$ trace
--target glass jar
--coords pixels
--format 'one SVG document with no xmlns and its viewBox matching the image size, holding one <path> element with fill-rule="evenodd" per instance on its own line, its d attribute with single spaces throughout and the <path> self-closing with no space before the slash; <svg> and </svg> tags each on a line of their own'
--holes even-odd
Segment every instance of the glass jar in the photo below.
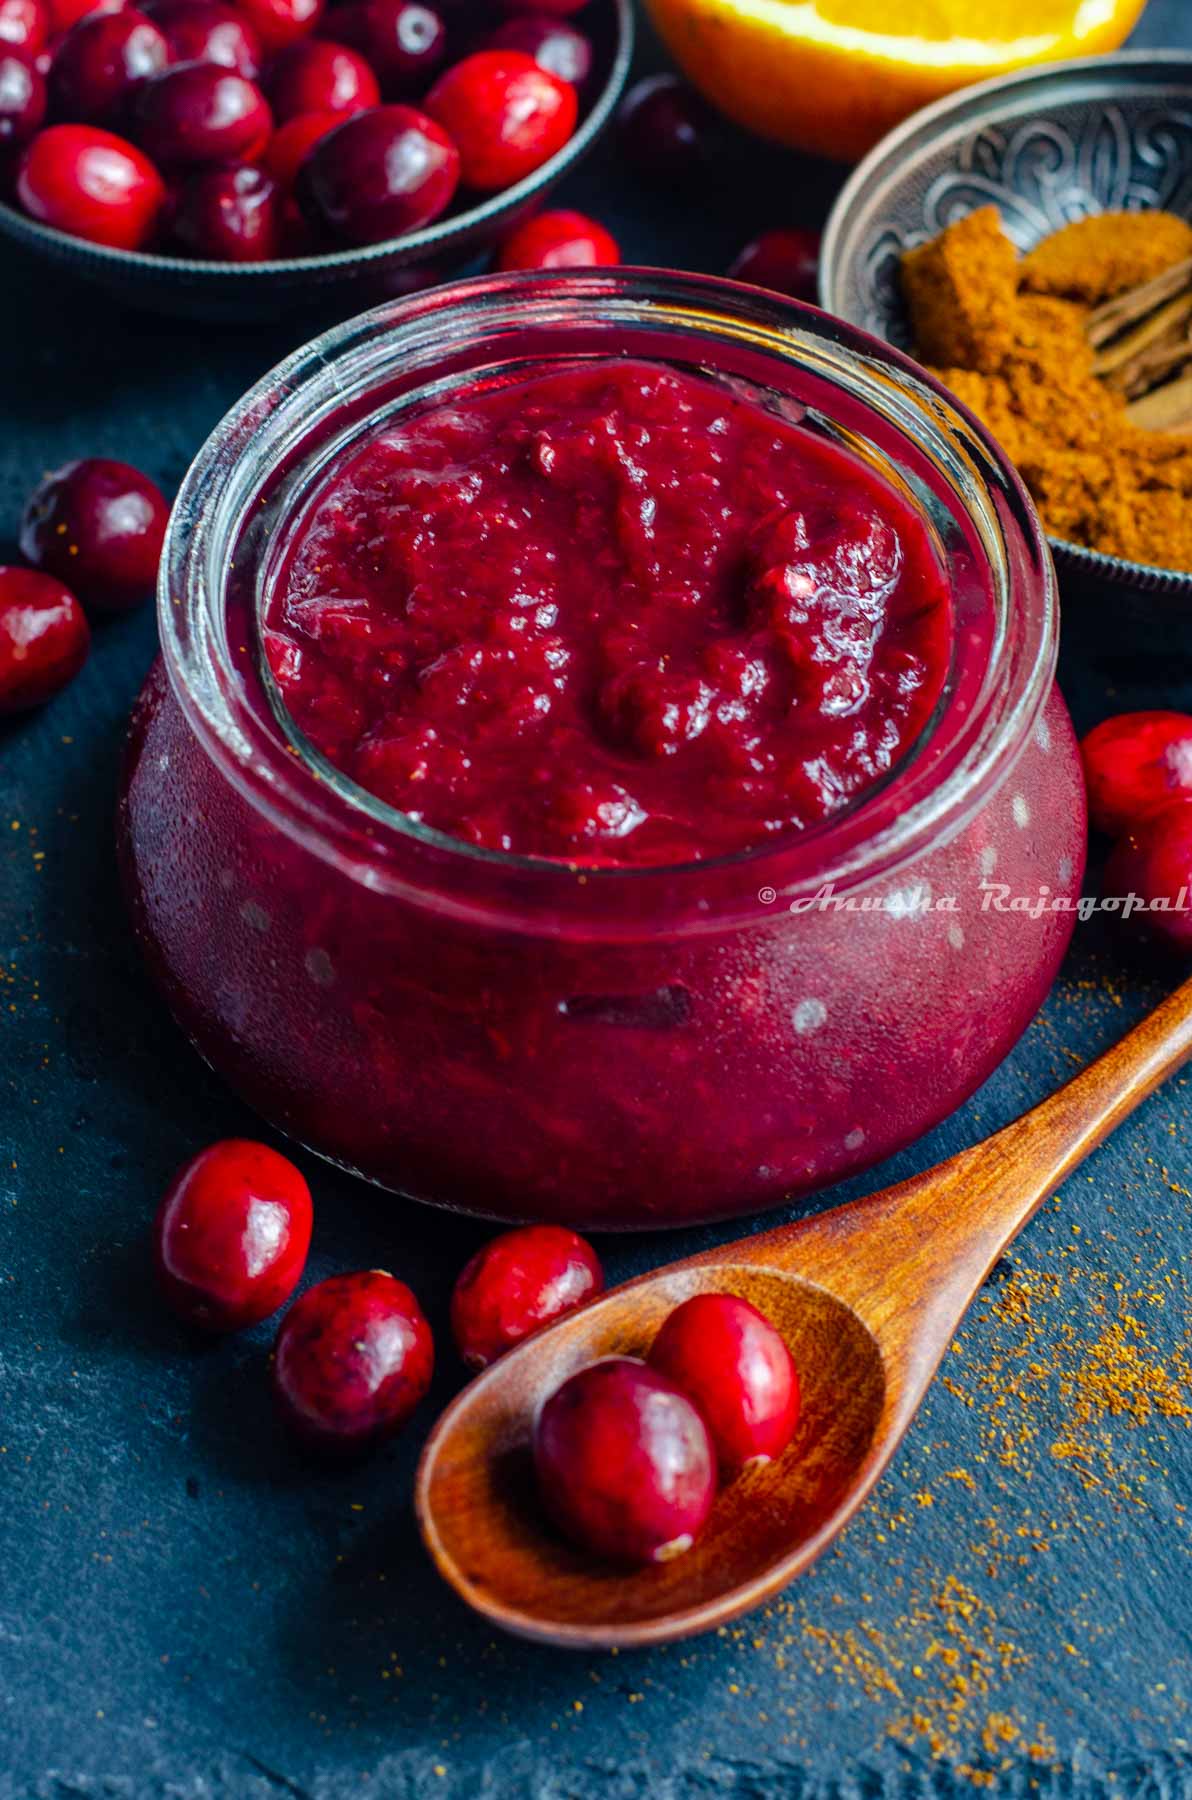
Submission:
<svg viewBox="0 0 1192 1800">
<path fill-rule="evenodd" d="M 134 712 L 120 816 L 121 853 L 137 936 L 176 1016 L 199 1050 L 266 1119 L 314 1150 L 390 1190 L 501 1219 L 547 1218 L 592 1228 L 656 1227 L 748 1212 L 837 1180 L 909 1143 L 960 1104 L 1007 1053 L 1041 1003 L 1069 939 L 1086 841 L 1083 784 L 1069 719 L 1053 684 L 1057 626 L 1055 579 L 1039 523 L 1015 475 L 981 427 L 900 354 L 807 307 L 718 280 L 652 271 L 482 277 L 382 307 L 323 336 L 267 376 L 221 424 L 190 470 L 172 516 L 160 588 L 161 657 Z M 563 361 L 626 354 L 713 375 L 869 458 L 923 508 L 948 569 L 957 616 L 951 670 L 930 728 L 890 777 L 826 823 L 757 852 L 677 868 L 585 868 L 476 849 L 410 820 L 363 792 L 321 758 L 286 719 L 258 652 L 257 613 L 272 557 L 332 461 L 380 424 L 430 400 Z"/>
</svg>

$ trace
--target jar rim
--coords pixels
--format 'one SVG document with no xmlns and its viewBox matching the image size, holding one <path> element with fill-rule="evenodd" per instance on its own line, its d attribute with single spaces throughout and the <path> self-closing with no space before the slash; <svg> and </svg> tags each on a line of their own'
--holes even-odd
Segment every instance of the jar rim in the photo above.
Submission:
<svg viewBox="0 0 1192 1800">
<path fill-rule="evenodd" d="M 244 797 L 276 825 L 368 885 L 415 894 L 445 910 L 515 924 L 520 912 L 550 913 L 560 925 L 646 929 L 665 907 L 668 924 L 723 925 L 728 915 L 757 920 L 759 892 L 777 897 L 853 886 L 899 868 L 930 843 L 958 831 L 1017 758 L 1048 696 L 1058 651 L 1058 601 L 1054 571 L 1041 523 L 1016 471 L 983 425 L 932 376 L 894 348 L 806 304 L 720 278 L 622 266 L 614 270 L 477 276 L 384 304 L 310 340 L 263 377 L 217 424 L 186 474 L 171 514 L 159 577 L 158 610 L 163 657 L 173 690 L 200 743 Z M 705 861 L 646 866 L 575 864 L 474 846 L 412 819 L 352 782 L 293 731 L 279 739 L 279 719 L 253 704 L 247 666 L 227 634 L 228 578 L 265 505 L 264 489 L 302 442 L 331 431 L 350 398 L 365 408 L 382 377 L 408 368 L 410 383 L 438 366 L 444 382 L 469 373 L 468 347 L 571 326 L 594 334 L 631 321 L 677 347 L 700 349 L 712 372 L 728 334 L 789 368 L 825 370 L 864 407 L 877 407 L 917 450 L 942 445 L 964 488 L 952 494 L 985 557 L 1001 615 L 983 690 L 940 782 L 914 781 L 915 753 L 838 815 L 772 843 Z M 891 786 L 910 785 L 892 805 Z"/>
</svg>

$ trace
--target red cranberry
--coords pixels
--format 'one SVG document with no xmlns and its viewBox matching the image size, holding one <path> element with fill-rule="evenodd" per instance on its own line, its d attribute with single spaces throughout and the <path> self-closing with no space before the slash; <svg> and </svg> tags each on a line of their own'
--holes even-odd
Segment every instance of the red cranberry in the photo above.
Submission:
<svg viewBox="0 0 1192 1800">
<path fill-rule="evenodd" d="M 430 1328 L 411 1289 L 388 1273 L 374 1270 L 331 1277 L 307 1291 L 293 1306 L 280 1326 L 273 1361 L 274 1392 L 283 1420 L 300 1442 L 313 1450 L 354 1455 L 395 1434 L 428 1391 L 435 1356 Z"/>
<path fill-rule="evenodd" d="M 530 55 L 516 51 L 482 51 L 463 59 L 438 79 L 425 100 L 426 111 L 450 134 L 459 148 L 461 180 L 469 187 L 485 192 L 501 189 L 523 179 L 561 149 L 575 129 L 579 106 L 574 88 L 537 64 Z"/>
<path fill-rule="evenodd" d="M 256 80 L 260 73 L 262 58 L 261 44 L 253 27 L 237 9 L 218 0 L 158 0 L 146 8 L 167 40 L 174 62 L 195 61 L 213 63 L 231 69 L 250 80 Z"/>
<path fill-rule="evenodd" d="M 706 1426 L 689 1400 L 664 1378 L 635 1358 L 613 1357 L 587 1367 L 568 1379 L 543 1406 L 534 1432 L 534 1460 L 543 1503 L 561 1530 L 577 1544 L 611 1560 L 632 1563 L 663 1562 L 687 1550 L 707 1520 L 716 1493 L 715 1459 Z"/>
<path fill-rule="evenodd" d="M 60 43 L 54 55 L 49 88 L 56 117 L 66 120 L 100 123 L 117 122 L 135 85 L 165 68 L 170 60 L 170 47 L 157 25 L 146 15 L 130 8 L 120 13 L 91 15 L 76 24 Z"/>
<path fill-rule="evenodd" d="M 307 1183 L 294 1164 L 266 1145 L 231 1138 L 213 1144 L 191 1159 L 174 1177 L 162 1201 L 154 1224 L 154 1251 L 159 1286 L 170 1308 L 182 1319 L 213 1332 L 232 1331 L 255 1324 L 277 1310 L 293 1294 L 306 1262 L 312 1231 L 312 1201 Z"/>
<path fill-rule="evenodd" d="M 503 1234 L 481 1248 L 466 1265 L 455 1284 L 451 1309 L 452 1328 L 461 1357 L 473 1368 L 483 1368 L 515 1344 L 604 1290 L 603 1271 L 594 1250 L 581 1236 L 559 1225 L 528 1226 Z"/>
<path fill-rule="evenodd" d="M 728 272 L 731 278 L 812 303 L 817 302 L 819 261 L 821 240 L 818 233 L 796 228 L 784 228 L 766 231 L 750 242 L 734 261 Z"/>
<path fill-rule="evenodd" d="M 49 0 L 51 38 L 62 36 L 81 19 L 95 13 L 112 13 L 124 10 L 131 0 Z"/>
<path fill-rule="evenodd" d="M 369 0 L 363 4 L 353 4 L 337 9 L 323 29 L 327 35 L 354 48 L 367 60 L 376 76 L 386 99 L 402 99 L 422 93 L 444 58 L 447 44 L 447 30 L 438 12 L 416 0 Z"/>
<path fill-rule="evenodd" d="M 649 1364 L 690 1398 L 707 1424 L 721 1467 L 728 1472 L 777 1457 L 792 1440 L 800 1409 L 800 1387 L 797 1372 L 784 1340 L 774 1326 L 751 1303 L 728 1294 L 700 1294 L 683 1303 L 666 1319 L 650 1351 Z"/>
<path fill-rule="evenodd" d="M 515 229 L 502 243 L 496 265 L 501 270 L 530 269 L 552 269 L 617 265 L 620 260 L 619 246 L 609 232 L 598 223 L 575 211 L 557 210 L 539 214 Z"/>
<path fill-rule="evenodd" d="M 14 48 L 7 49 L 0 45 L 0 150 L 15 148 L 27 142 L 41 126 L 45 115 L 47 100 L 46 84 L 28 53 Z"/>
<path fill-rule="evenodd" d="M 87 606 L 103 611 L 123 611 L 145 599 L 153 590 L 169 510 L 160 491 L 148 478 L 124 462 L 94 458 L 71 462 L 44 477 L 27 504 L 21 523 L 20 549 L 29 562 L 69 584 Z"/>
<path fill-rule="evenodd" d="M 272 55 L 313 31 L 323 11 L 324 0 L 237 0 L 238 8 L 245 14 L 257 35 L 266 55 Z"/>
<path fill-rule="evenodd" d="M 374 71 L 357 51 L 324 39 L 299 42 L 280 54 L 272 64 L 269 77 L 269 95 L 276 119 L 281 123 L 303 114 L 326 111 L 347 114 L 380 104 L 380 92 Z"/>
<path fill-rule="evenodd" d="M 1192 796 L 1174 800 L 1132 826 L 1114 847 L 1106 866 L 1103 888 L 1105 896 L 1125 899 L 1133 894 L 1147 903 L 1144 922 L 1157 937 L 1183 953 L 1192 950 Z"/>
<path fill-rule="evenodd" d="M 145 246 L 154 233 L 167 193 L 156 168 L 138 148 L 109 132 L 87 125 L 58 125 L 37 134 L 25 148 L 17 175 L 17 193 L 21 206 L 34 219 L 75 236 L 117 249 L 138 250 Z"/>
<path fill-rule="evenodd" d="M 0 566 L 0 715 L 15 714 L 40 705 L 66 686 L 81 669 L 89 651 L 90 633 L 85 614 L 74 595 L 53 578 L 38 572 L 10 566 Z"/>
<path fill-rule="evenodd" d="M 666 180 L 684 177 L 698 172 L 708 162 L 707 138 L 713 115 L 706 102 L 683 80 L 669 73 L 646 78 L 635 85 L 622 104 L 619 117 L 619 137 L 624 152 L 643 173 Z"/>
<path fill-rule="evenodd" d="M 10 46 L 27 51 L 33 57 L 45 47 L 50 34 L 50 17 L 46 0 L 0 0 L 0 47 Z"/>
<path fill-rule="evenodd" d="M 579 30 L 559 18 L 540 12 L 511 18 L 495 31 L 487 41 L 487 47 L 496 50 L 516 50 L 529 55 L 543 68 L 578 88 L 588 79 L 592 68 L 593 57 L 590 42 Z"/>
<path fill-rule="evenodd" d="M 1115 838 L 1172 799 L 1192 791 L 1192 715 L 1158 710 L 1121 714 L 1104 721 L 1086 735 L 1081 744 L 1092 825 Z"/>
<path fill-rule="evenodd" d="M 271 113 L 260 88 L 232 70 L 216 64 L 191 62 L 166 69 L 139 86 L 132 102 L 133 133 L 146 152 L 162 165 L 184 167 L 252 158 L 263 150 L 273 127 Z"/>
<path fill-rule="evenodd" d="M 586 4 L 588 0 L 536 0 L 536 8 L 539 12 L 557 17 L 566 17 L 578 11 Z M 505 10 L 517 14 L 523 10 L 524 0 L 505 0 Z"/>
<path fill-rule="evenodd" d="M 266 171 L 286 194 L 292 191 L 301 165 L 315 144 L 343 122 L 342 113 L 318 112 L 296 116 L 278 128 L 272 136 L 262 159 Z"/>
<path fill-rule="evenodd" d="M 454 143 L 436 122 L 412 108 L 395 104 L 354 115 L 315 145 L 300 168 L 295 191 L 303 212 L 314 229 L 326 229 L 332 236 L 357 245 L 380 241 L 420 228 L 441 214 L 450 202 L 459 180 L 459 155 Z"/>
<path fill-rule="evenodd" d="M 275 181 L 262 169 L 246 164 L 228 168 L 204 170 L 191 176 L 178 195 L 171 236 L 186 253 L 201 258 L 236 263 L 264 262 L 281 254 L 283 193 Z"/>
</svg>

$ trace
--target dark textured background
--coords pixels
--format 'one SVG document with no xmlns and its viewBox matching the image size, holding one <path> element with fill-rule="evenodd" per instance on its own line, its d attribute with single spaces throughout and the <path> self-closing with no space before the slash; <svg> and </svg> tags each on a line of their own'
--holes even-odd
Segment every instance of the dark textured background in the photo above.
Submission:
<svg viewBox="0 0 1192 1800">
<path fill-rule="evenodd" d="M 178 1038 L 130 955 L 113 878 L 110 818 L 123 721 L 154 649 L 150 610 L 100 629 L 90 667 L 60 701 L 0 738 L 0 1796 L 277 1800 L 277 1796 L 567 1800 L 573 1796 L 854 1800 L 925 1794 L 1192 1796 L 1189 1530 L 1192 1499 L 1188 1087 L 1178 1082 L 1146 1108 L 1030 1228 L 975 1307 L 894 1470 L 834 1552 L 775 1605 L 726 1634 L 644 1655 L 570 1657 L 495 1638 L 440 1586 L 420 1551 L 410 1515 L 410 1476 L 431 1407 L 395 1448 L 355 1474 L 312 1475 L 274 1434 L 263 1382 L 269 1330 L 199 1350 L 159 1310 L 146 1279 L 145 1226 L 176 1163 L 210 1138 L 256 1127 Z M 70 455 L 108 453 L 141 463 L 171 491 L 202 438 L 240 391 L 299 338 L 301 324 L 241 335 L 123 315 L 81 289 L 54 287 L 5 249 L 0 295 L 0 556 L 36 474 Z M 1175 978 L 1117 931 L 1085 925 L 1055 994 L 1015 1055 L 960 1116 L 864 1185 L 922 1166 L 1006 1121 L 1110 1041 Z M 754 226 L 819 216 L 839 176 L 751 148 L 724 189 L 677 203 L 632 192 L 607 151 L 577 176 L 566 196 L 612 222 L 630 259 L 719 271 Z M 441 1334 L 440 1404 L 458 1379 L 444 1333 L 448 1286 L 482 1230 L 380 1197 L 316 1164 L 317 1226 L 309 1276 L 383 1261 L 414 1283 Z M 1167 625 L 1148 634 L 1066 595 L 1063 683 L 1081 729 L 1129 704 L 1192 704 L 1188 630 Z M 606 1244 L 613 1279 L 716 1239 L 708 1232 Z M 1151 0 L 1137 43 L 1192 43 L 1188 0 Z"/>
</svg>

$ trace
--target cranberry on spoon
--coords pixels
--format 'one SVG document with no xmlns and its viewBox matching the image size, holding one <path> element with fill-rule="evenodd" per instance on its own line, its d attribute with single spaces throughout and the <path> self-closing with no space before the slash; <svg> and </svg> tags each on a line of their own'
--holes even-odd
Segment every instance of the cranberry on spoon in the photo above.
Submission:
<svg viewBox="0 0 1192 1800">
<path fill-rule="evenodd" d="M 154 164 L 136 146 L 111 133 L 93 126 L 63 124 L 40 132 L 28 142 L 17 170 L 17 196 L 26 214 L 42 223 L 81 238 L 116 249 L 141 250 L 154 236 L 166 198 L 166 189 Z"/>
<path fill-rule="evenodd" d="M 448 68 L 426 96 L 425 109 L 450 135 L 459 149 L 461 181 L 480 192 L 496 191 L 522 180 L 560 150 L 574 132 L 579 106 L 574 88 L 520 51 L 481 51 Z"/>
<path fill-rule="evenodd" d="M 273 1360 L 273 1392 L 283 1422 L 302 1445 L 325 1454 L 348 1456 L 365 1451 L 396 1433 L 428 1391 L 435 1357 L 430 1329 L 412 1291 L 386 1271 L 373 1270 L 330 1277 L 307 1291 L 290 1310 L 279 1329 Z"/>
<path fill-rule="evenodd" d="M 684 1302 L 665 1321 L 650 1350 L 648 1364 L 675 1384 L 695 1404 L 708 1427 L 722 1469 L 730 1473 L 753 1464 L 769 1462 L 786 1448 L 793 1436 L 800 1409 L 800 1385 L 795 1366 L 783 1338 L 769 1320 L 749 1302 L 729 1294 L 699 1294 Z"/>
<path fill-rule="evenodd" d="M 559 1225 L 526 1226 L 500 1235 L 475 1253 L 457 1279 L 451 1302 L 452 1331 L 461 1357 L 471 1368 L 482 1369 L 515 1344 L 603 1291 L 603 1272 L 593 1247 L 575 1232 Z"/>
<path fill-rule="evenodd" d="M 147 598 L 153 592 L 169 509 L 155 483 L 129 465 L 108 459 L 94 458 L 71 462 L 44 477 L 27 504 L 20 527 L 21 553 L 36 567 L 66 582 L 87 606 L 105 612 L 126 610 Z"/>
<path fill-rule="evenodd" d="M 570 1376 L 543 1406 L 534 1430 L 534 1460 L 542 1502 L 560 1529 L 578 1545 L 614 1562 L 646 1564 L 664 1562 L 688 1550 L 709 1517 L 716 1491 L 715 1459 L 707 1430 L 693 1404 L 666 1379 L 636 1359 L 612 1356 Z"/>
<path fill-rule="evenodd" d="M 233 1138 L 212 1144 L 185 1164 L 168 1187 L 155 1220 L 153 1238 L 158 1281 L 165 1300 L 179 1317 L 210 1332 L 227 1332 L 250 1326 L 269 1316 L 287 1301 L 300 1279 L 309 1250 L 313 1218 L 310 1190 L 301 1172 L 268 1145 Z"/>
<path fill-rule="evenodd" d="M 447 208 L 458 184 L 460 157 L 449 135 L 432 119 L 410 107 L 395 104 L 352 115 L 343 125 L 317 143 L 301 165 L 294 193 L 311 226 L 349 243 L 366 244 L 401 235 L 429 223 Z"/>
<path fill-rule="evenodd" d="M 90 644 L 90 630 L 82 608 L 72 592 L 48 575 L 18 567 L 0 566 L 0 717 L 20 713 L 43 704 L 73 679 L 85 662 Z"/>
</svg>

